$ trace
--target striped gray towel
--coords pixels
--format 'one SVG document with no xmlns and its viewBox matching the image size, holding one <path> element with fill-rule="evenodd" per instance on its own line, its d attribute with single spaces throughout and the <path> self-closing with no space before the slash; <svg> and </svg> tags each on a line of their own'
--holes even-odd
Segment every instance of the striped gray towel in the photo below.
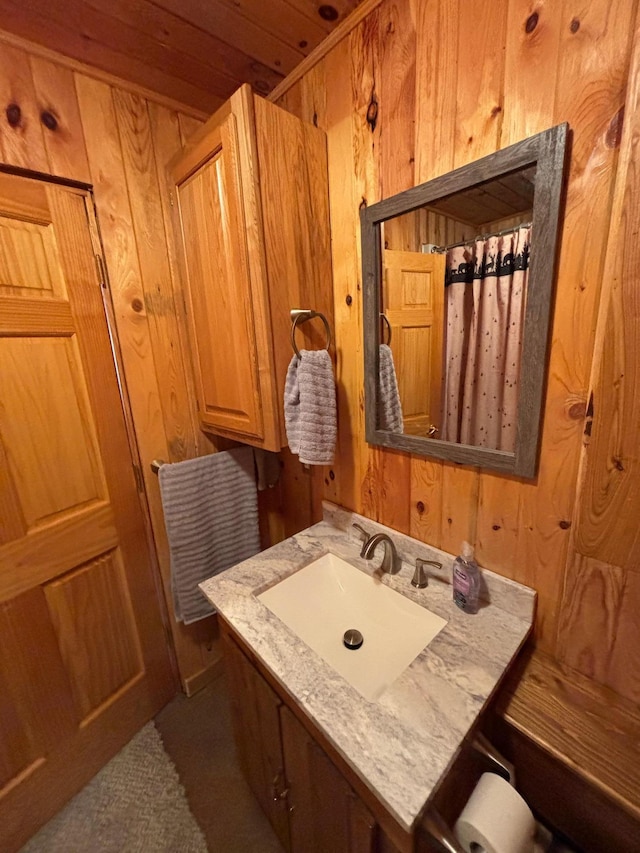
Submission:
<svg viewBox="0 0 640 853">
<path fill-rule="evenodd" d="M 242 447 L 160 467 L 159 480 L 171 560 L 171 580 L 176 619 L 188 624 L 216 612 L 198 588 L 198 583 L 260 552 L 257 495 L 252 448 Z"/>
<path fill-rule="evenodd" d="M 287 372 L 284 395 L 284 410 L 287 439 L 291 453 L 298 454 L 301 462 L 311 465 L 325 465 L 333 463 L 337 432 L 336 393 L 332 362 L 327 350 L 301 350 L 300 357 L 294 354 Z"/>
<path fill-rule="evenodd" d="M 381 344 L 379 348 L 379 383 L 378 428 L 395 433 L 404 433 L 403 416 L 396 375 L 392 352 L 391 348 L 386 344 Z"/>
</svg>

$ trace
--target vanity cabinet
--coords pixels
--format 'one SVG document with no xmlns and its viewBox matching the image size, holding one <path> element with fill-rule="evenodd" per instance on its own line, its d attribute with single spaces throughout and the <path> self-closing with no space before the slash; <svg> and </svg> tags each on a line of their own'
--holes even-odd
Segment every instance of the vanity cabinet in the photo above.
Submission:
<svg viewBox="0 0 640 853">
<path fill-rule="evenodd" d="M 339 853 L 398 853 L 398 849 L 391 841 L 369 808 L 311 734 L 239 647 L 223 624 L 222 635 L 239 762 L 250 786 L 284 848 L 291 853 L 326 853 L 330 850 Z"/>
<path fill-rule="evenodd" d="M 285 849 L 289 850 L 288 808 L 280 724 L 281 701 L 233 642 L 226 639 L 224 645 L 232 710 L 233 725 L 239 763 L 251 789 L 273 827 L 275 832 Z"/>
<path fill-rule="evenodd" d="M 169 167 L 176 239 L 183 279 L 190 345 L 200 424 L 203 430 L 276 452 L 286 444 L 282 403 L 287 366 L 292 356 L 290 308 L 309 308 L 322 313 L 332 322 L 332 297 L 326 145 L 325 133 L 259 97 L 245 84 L 198 131 Z M 317 348 L 325 345 L 324 328 L 315 320 L 298 329 L 298 347 Z"/>
<path fill-rule="evenodd" d="M 330 850 L 343 851 L 347 853 L 373 853 L 376 849 L 376 823 L 371 813 L 327 756 L 287 707 L 283 705 L 280 711 L 286 778 L 289 789 L 291 850 L 309 853 L 325 853 Z"/>
</svg>

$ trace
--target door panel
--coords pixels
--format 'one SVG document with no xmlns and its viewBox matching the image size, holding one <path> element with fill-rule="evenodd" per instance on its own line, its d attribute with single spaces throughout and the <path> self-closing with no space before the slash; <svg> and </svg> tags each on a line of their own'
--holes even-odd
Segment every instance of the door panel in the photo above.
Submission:
<svg viewBox="0 0 640 853">
<path fill-rule="evenodd" d="M 52 224 L 46 222 L 40 223 L 10 219 L 6 216 L 0 216 L 0 294 L 18 296 L 48 298 L 65 297 L 64 280 L 61 276 Z M 22 215 L 29 215 L 27 211 L 22 211 Z M 42 210 L 37 213 L 42 216 Z"/>
<path fill-rule="evenodd" d="M 0 413 L 0 430 L 6 450 L 10 472 L 28 531 L 54 516 L 81 507 L 105 497 L 106 492 L 88 406 L 75 344 L 71 337 L 12 337 L 0 340 L 0 397 L 3 403 Z"/>
<path fill-rule="evenodd" d="M 45 595 L 63 661 L 70 680 L 76 706 L 84 719 L 131 680 L 143 676 L 144 670 L 139 643 L 120 552 L 116 549 L 44 586 Z"/>
<path fill-rule="evenodd" d="M 0 544 L 0 849 L 15 850 L 112 756 L 174 693 L 174 682 L 136 487 L 83 192 L 2 174 L 0 182 Z"/>
<path fill-rule="evenodd" d="M 46 753 L 58 743 L 70 737 L 80 721 L 69 691 L 69 683 L 56 642 L 55 633 L 49 619 L 44 595 L 40 589 L 35 589 L 0 605 L 0 712 L 3 736 L 0 740 L 0 789 L 20 775 L 34 771 L 45 759 Z"/>
</svg>

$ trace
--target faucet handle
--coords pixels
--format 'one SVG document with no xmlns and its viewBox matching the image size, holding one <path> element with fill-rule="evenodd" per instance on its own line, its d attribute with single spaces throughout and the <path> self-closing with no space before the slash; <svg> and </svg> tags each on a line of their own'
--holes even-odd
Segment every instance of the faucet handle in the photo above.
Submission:
<svg viewBox="0 0 640 853">
<path fill-rule="evenodd" d="M 430 565 L 440 569 L 442 568 L 442 564 L 436 561 L 419 558 L 416 558 L 416 565 L 413 578 L 412 577 L 411 584 L 417 588 L 425 588 L 428 584 L 428 573 L 424 566 Z"/>
<path fill-rule="evenodd" d="M 364 552 L 366 545 L 370 538 L 370 534 L 358 523 L 353 523 L 351 527 L 355 528 L 362 542 L 362 546 L 361 550 L 360 557 L 364 557 Z"/>
</svg>

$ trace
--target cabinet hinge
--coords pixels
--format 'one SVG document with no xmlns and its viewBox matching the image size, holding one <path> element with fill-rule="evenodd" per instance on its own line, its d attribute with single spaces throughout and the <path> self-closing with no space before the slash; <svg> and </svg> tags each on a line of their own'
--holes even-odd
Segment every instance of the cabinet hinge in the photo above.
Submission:
<svg viewBox="0 0 640 853">
<path fill-rule="evenodd" d="M 136 487 L 138 492 L 140 493 L 144 492 L 144 481 L 141 469 L 137 464 L 133 463 L 132 467 L 133 467 L 134 476 L 136 481 Z"/>
<path fill-rule="evenodd" d="M 106 288 L 107 284 L 104 264 L 102 256 L 96 252 L 95 256 L 96 262 L 96 266 L 99 283 L 102 288 Z"/>
<path fill-rule="evenodd" d="M 169 202 L 171 207 L 173 208 L 174 206 L 174 199 L 173 192 L 171 191 L 169 191 Z"/>
</svg>

